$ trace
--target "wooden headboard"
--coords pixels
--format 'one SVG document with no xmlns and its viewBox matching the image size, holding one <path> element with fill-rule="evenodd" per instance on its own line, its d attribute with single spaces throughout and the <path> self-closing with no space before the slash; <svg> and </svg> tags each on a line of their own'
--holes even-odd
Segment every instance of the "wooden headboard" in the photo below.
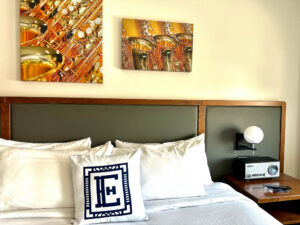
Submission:
<svg viewBox="0 0 300 225">
<path fill-rule="evenodd" d="M 142 142 L 147 141 L 169 141 L 199 134 L 206 133 L 207 147 L 212 146 L 217 147 L 212 143 L 219 137 L 213 137 L 213 129 L 221 129 L 217 126 L 213 128 L 212 123 L 219 121 L 223 114 L 226 119 L 231 114 L 241 115 L 242 120 L 247 120 L 249 116 L 246 112 L 250 109 L 264 109 L 273 109 L 279 111 L 278 128 L 278 154 L 276 153 L 281 162 L 281 172 L 283 172 L 284 164 L 285 126 L 286 103 L 282 101 L 237 101 L 215 100 L 176 100 L 110 99 L 70 98 L 15 97 L 0 97 L 1 114 L 1 137 L 7 139 L 19 139 L 22 141 L 37 141 L 41 142 L 54 141 L 62 141 L 43 136 L 41 140 L 28 137 L 24 134 L 35 135 L 23 130 L 34 130 L 39 125 L 38 129 L 49 129 L 44 125 L 40 124 L 48 120 L 47 126 L 51 126 L 51 120 L 57 120 L 66 121 L 65 126 L 72 124 L 73 112 L 76 112 L 73 120 L 80 120 L 84 117 L 92 117 L 100 113 L 105 112 L 102 117 L 112 114 L 117 115 L 117 120 L 113 120 L 114 126 L 118 123 L 122 123 L 121 127 L 124 131 L 130 124 L 136 121 L 143 123 L 139 128 L 137 124 L 137 134 L 135 138 L 126 141 Z M 113 132 L 110 125 L 112 121 L 106 121 L 103 117 L 98 128 L 101 132 L 98 134 L 103 138 L 98 140 L 94 134 L 95 144 L 98 144 L 106 140 L 103 136 L 108 128 L 110 133 L 107 138 L 114 138 L 122 140 L 123 136 Z M 83 123 L 87 120 L 90 128 L 93 124 L 93 118 L 85 118 L 81 124 L 77 121 L 74 126 L 74 131 L 70 132 L 71 137 L 78 138 L 82 136 L 76 136 L 76 129 L 88 129 Z M 157 124 L 147 130 L 154 130 L 156 134 L 151 137 L 151 133 L 147 132 L 145 126 L 152 126 L 151 120 L 162 120 Z M 128 116 L 134 111 L 138 111 L 137 116 L 133 117 Z M 209 162 L 212 160 L 212 165 L 216 165 L 214 159 L 209 158 L 210 154 L 208 154 Z M 146 131 L 142 139 L 140 134 L 143 129 Z M 35 111 L 42 111 L 42 113 L 35 115 Z M 162 139 L 157 133 L 162 132 Z M 63 131 L 56 136 L 64 135 Z M 207 152 L 214 151 L 207 148 Z M 143 124 L 144 117 L 147 121 Z M 253 110 L 252 114 L 258 113 Z M 26 117 L 33 117 L 31 120 Z M 234 142 L 233 138 L 229 143 Z M 66 110 L 65 106 L 70 106 Z M 34 117 L 37 116 L 36 123 Z M 219 119 L 214 119 L 217 115 Z M 196 117 L 191 119 L 186 117 Z M 263 117 L 259 120 L 264 121 Z M 61 117 L 63 113 L 67 114 Z M 94 115 L 91 111 L 95 111 Z M 118 115 L 119 110 L 121 115 Z M 168 129 L 173 131 L 168 132 Z"/>
</svg>

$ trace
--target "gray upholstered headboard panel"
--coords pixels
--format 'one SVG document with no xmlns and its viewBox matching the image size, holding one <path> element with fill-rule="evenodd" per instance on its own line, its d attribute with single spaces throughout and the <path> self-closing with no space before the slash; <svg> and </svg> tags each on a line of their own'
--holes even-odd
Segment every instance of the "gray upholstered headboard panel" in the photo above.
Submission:
<svg viewBox="0 0 300 225">
<path fill-rule="evenodd" d="M 197 135 L 197 120 L 198 106 L 173 106 L 119 105 L 88 105 L 84 104 L 80 105 L 70 104 L 12 104 L 11 113 L 12 139 L 17 140 L 31 142 L 59 142 L 73 140 L 86 137 L 91 137 L 94 146 L 118 139 L 122 140 L 140 142 L 160 142 L 171 141 L 188 138 Z"/>
<path fill-rule="evenodd" d="M 243 133 L 244 129 L 253 125 L 259 126 L 264 132 L 264 139 L 260 144 L 256 145 L 257 151 L 255 151 L 255 155 L 260 156 L 269 156 L 279 160 L 280 158 L 280 149 L 281 107 L 220 107 L 209 106 L 211 107 L 207 107 L 206 126 L 206 140 L 207 156 L 212 176 L 217 180 L 220 179 L 223 174 L 227 174 L 232 172 L 233 159 L 238 156 L 247 156 L 252 155 L 252 151 L 236 151 L 234 144 L 236 133 Z"/>
<path fill-rule="evenodd" d="M 80 99 L 58 98 L 0 97 L 1 112 L 0 116 L 2 137 L 21 141 L 34 142 L 59 142 L 73 140 L 90 136 L 95 146 L 110 140 L 113 141 L 117 139 L 126 141 L 139 142 L 160 142 L 171 141 L 188 138 L 204 132 L 206 133 L 206 151 L 211 172 L 214 180 L 218 180 L 223 174 L 232 172 L 232 162 L 235 156 L 252 154 L 246 151 L 238 152 L 234 150 L 235 132 L 242 132 L 248 125 L 257 125 L 261 127 L 266 135 L 262 143 L 258 145 L 257 155 L 265 155 L 280 159 L 281 163 L 281 172 L 283 172 L 285 127 L 285 103 L 277 101 L 271 102 L 247 101 L 213 101 L 191 100 L 150 100 L 118 99 Z"/>
</svg>

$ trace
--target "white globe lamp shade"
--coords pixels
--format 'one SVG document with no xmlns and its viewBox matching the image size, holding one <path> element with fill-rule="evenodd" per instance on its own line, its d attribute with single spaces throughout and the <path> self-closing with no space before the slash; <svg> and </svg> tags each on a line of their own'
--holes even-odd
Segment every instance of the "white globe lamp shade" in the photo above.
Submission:
<svg viewBox="0 0 300 225">
<path fill-rule="evenodd" d="M 247 128 L 246 128 L 244 132 L 244 139 L 249 143 L 256 144 L 260 143 L 263 139 L 264 138 L 264 134 L 261 128 L 260 128 L 256 126 L 251 126 Z"/>
</svg>

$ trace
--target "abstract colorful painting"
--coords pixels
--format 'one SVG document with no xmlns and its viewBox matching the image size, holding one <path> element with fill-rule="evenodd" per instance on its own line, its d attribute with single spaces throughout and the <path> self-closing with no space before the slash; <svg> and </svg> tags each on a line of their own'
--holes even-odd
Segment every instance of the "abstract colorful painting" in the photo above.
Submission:
<svg viewBox="0 0 300 225">
<path fill-rule="evenodd" d="M 131 19 L 123 19 L 122 24 L 122 69 L 139 70 L 172 71 L 191 72 L 192 70 L 193 35 L 193 24 L 155 21 Z"/>
<path fill-rule="evenodd" d="M 103 75 L 102 71 L 103 63 L 103 50 L 102 52 L 103 32 L 102 24 L 103 18 L 103 0 L 20 0 L 20 25 L 21 67 L 21 80 L 28 81 L 63 82 L 90 83 L 103 83 Z"/>
</svg>

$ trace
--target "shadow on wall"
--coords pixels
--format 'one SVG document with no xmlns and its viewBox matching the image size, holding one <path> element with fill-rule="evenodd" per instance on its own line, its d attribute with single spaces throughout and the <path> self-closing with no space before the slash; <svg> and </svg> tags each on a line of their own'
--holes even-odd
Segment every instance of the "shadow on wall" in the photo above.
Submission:
<svg viewBox="0 0 300 225">
<path fill-rule="evenodd" d="M 286 1 L 281 1 L 277 0 L 272 2 L 268 1 L 260 1 L 260 4 L 266 12 L 267 12 L 274 22 L 274 26 L 276 23 L 280 28 L 285 28 L 288 26 L 279 26 L 280 24 L 284 23 L 285 25 L 286 21 L 277 19 L 275 18 L 281 18 L 276 15 L 281 12 L 286 4 L 292 5 L 292 6 L 289 12 L 292 17 L 294 21 L 298 21 L 298 25 L 300 25 L 300 17 L 299 13 L 300 6 L 300 2 L 296 0 L 292 0 L 287 3 Z M 296 159 L 299 159 L 295 162 L 298 167 L 297 176 L 300 180 L 300 122 L 300 46 L 299 35 L 298 36 L 298 40 L 296 35 L 296 43 L 298 43 L 298 68 L 294 69 L 297 71 L 298 75 L 296 95 L 296 102 L 293 103 L 296 104 L 295 111 L 296 109 L 296 118 L 293 118 L 296 123 L 294 130 L 296 133 L 296 140 L 295 146 L 297 149 L 296 153 L 297 155 Z M 287 45 L 291 42 L 285 39 L 284 33 L 285 34 L 287 33 L 283 31 L 278 34 L 282 34 L 280 38 L 282 39 L 282 44 L 287 43 Z M 290 103 L 287 106 L 287 113 L 293 107 L 291 101 L 287 101 Z M 286 56 L 288 57 L 283 57 L 283 59 L 290 60 L 290 57 Z M 278 5 L 281 6 L 281 11 L 275 10 L 278 9 Z M 285 148 L 286 150 L 290 147 L 286 145 Z M 296 29 L 300 27 L 296 25 L 295 29 Z M 288 137 L 288 132 L 285 136 Z M 292 66 L 290 69 L 293 70 Z M 298 35 L 299 33 L 299 28 L 298 30 Z M 284 62 L 287 63 L 289 62 Z"/>
<path fill-rule="evenodd" d="M 299 67 L 298 65 L 299 70 L 298 85 L 298 101 L 297 99 L 298 105 L 298 111 L 297 116 L 298 120 L 296 121 L 298 125 L 298 159 L 299 157 L 298 161 L 300 162 L 300 59 L 299 61 Z M 300 163 L 298 163 L 298 177 L 300 180 Z M 300 48 L 299 50 L 299 57 L 300 55 Z"/>
<path fill-rule="evenodd" d="M 119 46 L 115 48 L 114 49 L 114 56 L 115 54 L 114 61 L 114 67 L 121 69 L 122 61 L 121 63 L 122 57 L 121 47 L 122 39 L 122 19 L 123 18 L 113 17 L 114 23 L 118 25 L 117 27 L 118 29 L 116 30 L 112 29 L 111 34 L 112 32 L 111 36 L 114 37 L 115 40 L 114 43 L 117 43 Z"/>
</svg>

